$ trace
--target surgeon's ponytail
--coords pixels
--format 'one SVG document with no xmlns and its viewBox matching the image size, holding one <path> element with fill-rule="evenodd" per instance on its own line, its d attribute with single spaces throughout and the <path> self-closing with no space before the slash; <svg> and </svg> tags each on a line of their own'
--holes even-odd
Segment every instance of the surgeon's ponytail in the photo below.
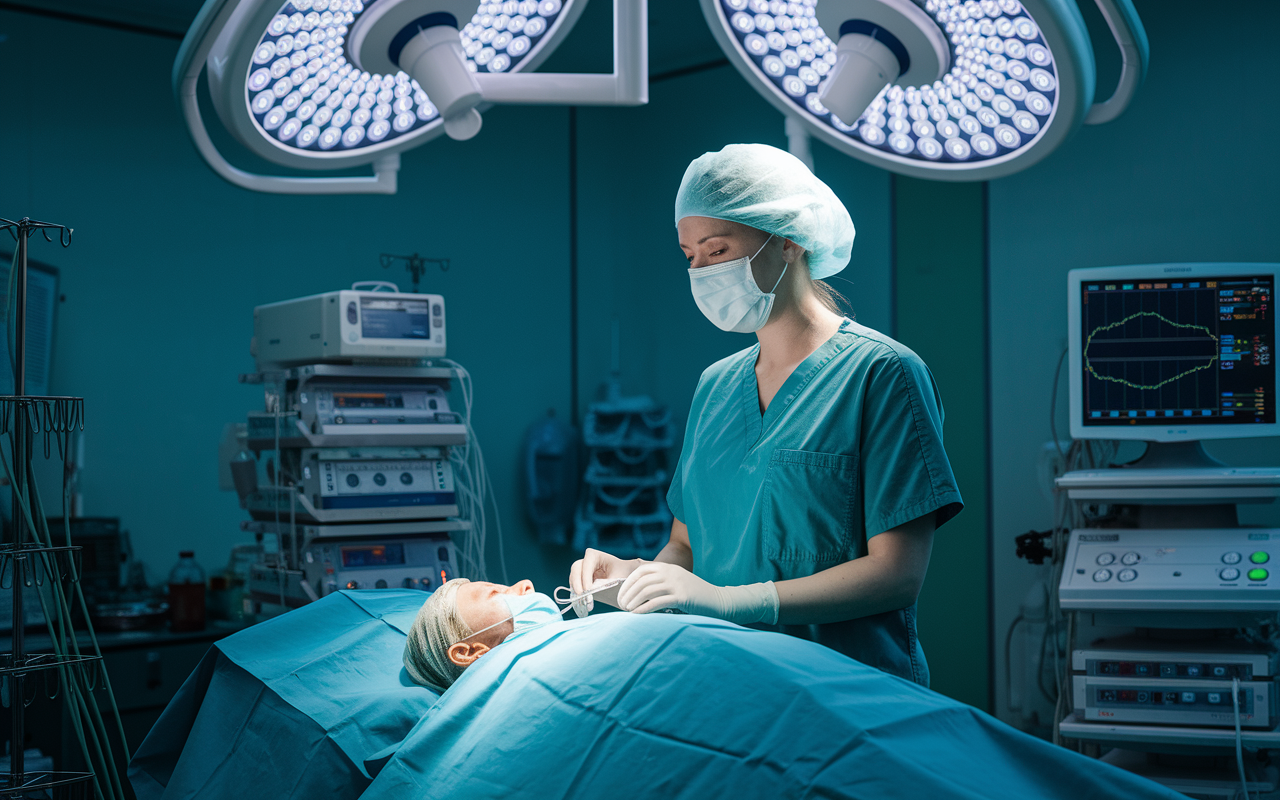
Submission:
<svg viewBox="0 0 1280 800">
<path fill-rule="evenodd" d="M 827 309 L 836 314 L 843 316 L 854 317 L 850 301 L 826 282 L 822 280 L 813 280 L 812 284 L 815 294 L 819 300 Z"/>
<path fill-rule="evenodd" d="M 833 313 L 853 319 L 854 315 L 850 301 L 842 294 L 833 288 L 830 284 L 823 280 L 811 279 L 811 284 L 814 294 L 822 305 Z M 801 258 L 801 264 L 807 272 L 808 266 L 808 252 Z"/>
</svg>

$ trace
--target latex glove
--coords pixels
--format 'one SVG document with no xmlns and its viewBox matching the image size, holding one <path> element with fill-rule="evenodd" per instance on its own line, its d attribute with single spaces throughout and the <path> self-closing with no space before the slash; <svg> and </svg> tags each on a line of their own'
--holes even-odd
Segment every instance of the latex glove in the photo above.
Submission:
<svg viewBox="0 0 1280 800">
<path fill-rule="evenodd" d="M 772 582 L 730 587 L 715 586 L 677 565 L 659 562 L 647 562 L 637 567 L 625 580 L 618 592 L 618 607 L 636 613 L 646 613 L 666 608 L 676 608 L 687 613 L 710 616 L 745 625 L 760 622 L 775 624 L 778 618 L 779 602 L 777 591 Z"/>
<path fill-rule="evenodd" d="M 575 561 L 571 567 L 569 579 L 570 589 L 573 595 L 579 595 L 603 582 L 626 579 L 637 567 L 646 562 L 640 559 L 622 560 L 612 555 L 592 548 L 587 548 L 582 559 Z M 571 604 L 574 611 L 579 617 L 585 617 L 594 607 L 594 597 L 585 597 Z M 608 591 L 598 595 L 602 601 L 615 606 L 616 592 Z"/>
</svg>

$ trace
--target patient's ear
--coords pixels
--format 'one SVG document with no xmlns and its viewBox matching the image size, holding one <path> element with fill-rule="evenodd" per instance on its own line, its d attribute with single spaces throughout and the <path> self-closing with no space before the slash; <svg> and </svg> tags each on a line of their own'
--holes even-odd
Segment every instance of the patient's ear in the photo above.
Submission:
<svg viewBox="0 0 1280 800">
<path fill-rule="evenodd" d="M 470 665 L 482 655 L 490 650 L 490 646 L 480 643 L 467 643 L 459 642 L 451 646 L 448 651 L 449 660 L 459 666 L 466 667 Z"/>
</svg>

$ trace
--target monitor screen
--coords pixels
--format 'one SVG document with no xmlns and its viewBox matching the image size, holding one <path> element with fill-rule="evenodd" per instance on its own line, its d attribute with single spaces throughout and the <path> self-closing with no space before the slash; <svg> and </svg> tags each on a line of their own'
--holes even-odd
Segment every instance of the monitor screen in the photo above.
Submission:
<svg viewBox="0 0 1280 800">
<path fill-rule="evenodd" d="M 430 339 L 430 313 L 429 302 L 424 300 L 382 299 L 375 297 L 361 296 L 361 336 L 367 339 Z"/>
<path fill-rule="evenodd" d="M 1152 269 L 1152 275 L 1096 279 L 1107 270 L 1096 270 L 1079 282 L 1079 361 L 1075 384 L 1081 387 L 1078 423 L 1086 428 L 1105 426 L 1254 426 L 1276 424 L 1276 386 L 1274 296 L 1275 272 L 1171 276 Z"/>
</svg>

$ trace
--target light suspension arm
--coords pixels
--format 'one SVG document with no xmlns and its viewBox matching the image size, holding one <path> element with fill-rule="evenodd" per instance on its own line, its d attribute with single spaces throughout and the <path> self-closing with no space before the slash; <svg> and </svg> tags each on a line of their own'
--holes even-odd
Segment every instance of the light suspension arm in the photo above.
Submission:
<svg viewBox="0 0 1280 800">
<path fill-rule="evenodd" d="M 230 1 L 219 4 L 207 4 L 202 10 L 183 44 L 184 51 L 193 42 L 199 42 L 192 51 L 180 56 L 175 65 L 175 81 L 179 101 L 186 124 L 199 153 L 219 176 L 239 187 L 259 192 L 282 194 L 395 194 L 400 155 L 393 153 L 374 161 L 375 175 L 367 177 L 310 178 L 257 175 L 234 167 L 219 152 L 209 136 L 199 109 L 197 90 L 198 80 L 211 50 L 235 9 L 235 3 Z M 185 63 L 185 70 L 177 74 Z"/>
<path fill-rule="evenodd" d="M 485 102 L 511 104 L 624 105 L 642 105 L 648 102 L 647 0 L 613 0 L 614 27 L 613 32 L 614 61 L 612 74 L 513 73 L 507 74 L 484 73 L 475 75 Z"/>
<path fill-rule="evenodd" d="M 1093 104 L 1084 120 L 1085 124 L 1100 124 L 1108 122 L 1119 116 L 1127 107 L 1143 82 L 1149 61 L 1149 43 L 1143 26 L 1130 0 L 1095 0 L 1120 48 L 1122 59 L 1121 74 L 1116 88 L 1111 97 L 1105 101 Z"/>
</svg>

